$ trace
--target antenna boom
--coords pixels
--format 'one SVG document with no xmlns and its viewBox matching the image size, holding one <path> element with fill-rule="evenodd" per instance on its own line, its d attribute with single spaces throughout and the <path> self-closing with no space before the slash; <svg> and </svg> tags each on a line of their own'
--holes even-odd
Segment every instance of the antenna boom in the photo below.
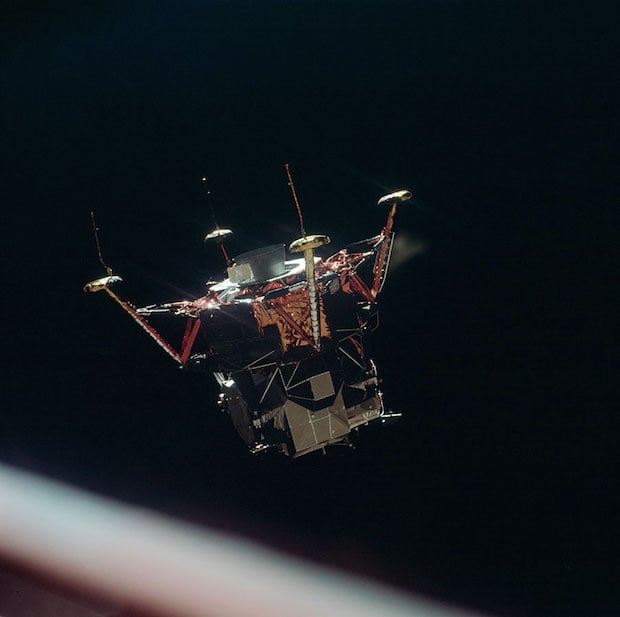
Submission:
<svg viewBox="0 0 620 617">
<path fill-rule="evenodd" d="M 303 217 L 300 204 L 298 199 L 293 181 L 290 171 L 290 167 L 287 162 L 285 165 L 285 170 L 288 178 L 288 182 L 297 211 L 300 224 L 301 233 L 304 238 L 306 237 L 306 233 L 304 225 Z"/>
<path fill-rule="evenodd" d="M 101 249 L 98 232 L 99 230 L 96 224 L 94 212 L 95 211 L 91 211 L 90 214 L 96 246 L 99 260 L 109 276 L 113 275 L 112 269 L 104 262 Z"/>
</svg>

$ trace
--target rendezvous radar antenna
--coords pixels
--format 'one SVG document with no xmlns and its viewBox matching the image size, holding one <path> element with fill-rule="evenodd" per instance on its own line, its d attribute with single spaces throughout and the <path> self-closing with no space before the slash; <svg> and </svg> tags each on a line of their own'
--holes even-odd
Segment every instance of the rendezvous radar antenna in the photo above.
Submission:
<svg viewBox="0 0 620 617">
<path fill-rule="evenodd" d="M 216 219 L 210 190 L 207 177 L 202 177 L 201 181 L 206 193 L 206 199 L 208 203 L 214 225 L 214 229 L 205 236 L 204 242 L 215 241 L 221 250 L 228 268 L 233 267 L 233 261 L 230 257 L 224 245 L 224 241 L 234 233 L 231 229 L 221 228 L 219 226 Z"/>
<path fill-rule="evenodd" d="M 291 174 L 289 164 L 286 162 L 285 166 L 288 182 L 297 211 L 300 224 L 300 229 L 302 237 L 291 243 L 289 250 L 292 253 L 298 253 L 303 252 L 305 261 L 305 268 L 309 299 L 313 340 L 316 351 L 320 351 L 321 345 L 320 335 L 319 304 L 317 297 L 315 269 L 314 264 L 314 249 L 329 243 L 331 241 L 329 237 L 325 235 L 307 235 L 304 225 L 303 216 Z"/>
</svg>

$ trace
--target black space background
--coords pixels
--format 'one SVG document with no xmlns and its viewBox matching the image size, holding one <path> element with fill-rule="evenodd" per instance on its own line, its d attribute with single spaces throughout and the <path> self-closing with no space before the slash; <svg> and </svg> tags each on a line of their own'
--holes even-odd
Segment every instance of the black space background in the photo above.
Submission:
<svg viewBox="0 0 620 617">
<path fill-rule="evenodd" d="M 617 127 L 614 17 L 589 4 L 436 0 L 397 2 L 188 1 L 14 4 L 5 12 L 1 65 L 2 177 L 3 400 L 0 415 L 0 459 L 126 501 L 227 530 L 414 591 L 503 615 L 612 615 L 615 605 L 614 494 L 618 489 L 612 462 L 617 436 L 611 429 L 615 276 L 612 256 L 617 240 L 617 167 L 612 162 L 612 134 Z M 290 460 L 274 456 L 252 458 L 216 406 L 213 380 L 183 373 L 109 300 L 81 293 L 82 283 L 103 273 L 94 250 L 88 211 L 96 210 L 106 259 L 125 280 L 119 292 L 139 305 L 199 295 L 207 278 L 221 275 L 221 261 L 201 240 L 213 224 L 200 192 L 200 176 L 210 177 L 219 223 L 235 230 L 231 253 L 297 238 L 298 228 L 282 165 L 291 163 L 309 231 L 331 235 L 335 246 L 376 233 L 385 219 L 375 200 L 387 191 L 410 187 L 417 200 L 399 211 L 396 232 L 427 244 L 428 250 L 393 271 L 381 298 L 382 326 L 370 343 L 384 380 L 386 403 L 406 416 L 394 427 L 370 427 L 360 434 L 356 449 Z"/>
</svg>

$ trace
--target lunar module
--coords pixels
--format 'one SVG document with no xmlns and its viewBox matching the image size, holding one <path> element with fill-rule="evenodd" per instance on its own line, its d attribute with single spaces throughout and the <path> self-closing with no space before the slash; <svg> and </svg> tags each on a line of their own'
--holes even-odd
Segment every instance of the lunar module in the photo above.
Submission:
<svg viewBox="0 0 620 617">
<path fill-rule="evenodd" d="M 331 242 L 327 235 L 306 235 L 300 207 L 287 165 L 286 170 L 301 225 L 301 237 L 290 245 L 291 258 L 287 259 L 284 244 L 273 245 L 229 257 L 224 243 L 232 231 L 217 227 L 204 239 L 218 243 L 227 263 L 227 279 L 208 286 L 205 295 L 195 300 L 182 300 L 137 308 L 117 295 L 110 287 L 123 279 L 114 274 L 98 254 L 109 275 L 85 284 L 86 292 L 104 291 L 120 305 L 182 369 L 212 373 L 220 387 L 219 404 L 230 417 L 237 432 L 254 454 L 273 447 L 288 456 L 297 457 L 336 444 L 348 444 L 351 431 L 371 422 L 396 415 L 385 411 L 376 365 L 363 348 L 365 338 L 378 324 L 377 299 L 386 278 L 394 235 L 392 229 L 397 204 L 411 200 L 411 192 L 403 190 L 382 197 L 378 203 L 388 208 L 387 222 L 378 235 L 344 247 L 325 259 L 316 256 L 315 251 Z M 166 314 L 186 321 L 185 332 L 178 351 L 148 321 L 155 314 Z"/>
</svg>

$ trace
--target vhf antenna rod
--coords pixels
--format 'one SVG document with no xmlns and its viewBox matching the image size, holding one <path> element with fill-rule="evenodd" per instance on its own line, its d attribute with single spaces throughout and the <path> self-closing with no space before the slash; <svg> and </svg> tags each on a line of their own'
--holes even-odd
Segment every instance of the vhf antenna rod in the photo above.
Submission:
<svg viewBox="0 0 620 617">
<path fill-rule="evenodd" d="M 292 252 L 303 252 L 305 261 L 305 267 L 308 290 L 312 332 L 315 350 L 320 351 L 321 346 L 320 335 L 319 302 L 318 303 L 314 262 L 314 249 L 330 242 L 330 237 L 322 235 L 315 235 L 307 236 L 305 231 L 302 213 L 293 182 L 288 162 L 285 168 L 294 202 L 296 206 L 300 223 L 302 237 L 292 243 L 288 249 Z"/>
<path fill-rule="evenodd" d="M 204 240 L 214 240 L 220 248 L 227 266 L 230 267 L 234 264 L 224 245 L 225 239 L 233 233 L 231 229 L 221 229 L 218 224 L 216 218 L 207 177 L 202 177 L 202 183 L 205 188 L 206 193 L 206 197 L 210 210 L 214 225 L 214 230 L 207 235 Z"/>
<path fill-rule="evenodd" d="M 109 276 L 113 275 L 113 271 L 103 260 L 101 248 L 98 233 L 99 230 L 96 224 L 95 218 L 94 211 L 91 211 L 90 214 L 93 230 L 96 245 L 98 256 L 100 262 L 103 266 Z"/>
<path fill-rule="evenodd" d="M 285 164 L 285 169 L 288 179 L 288 184 L 291 190 L 292 195 L 297 211 L 300 224 L 301 233 L 303 237 L 306 237 L 306 230 L 305 232 L 303 217 L 300 204 L 299 203 L 295 188 L 290 171 L 290 168 L 288 163 Z"/>
</svg>

